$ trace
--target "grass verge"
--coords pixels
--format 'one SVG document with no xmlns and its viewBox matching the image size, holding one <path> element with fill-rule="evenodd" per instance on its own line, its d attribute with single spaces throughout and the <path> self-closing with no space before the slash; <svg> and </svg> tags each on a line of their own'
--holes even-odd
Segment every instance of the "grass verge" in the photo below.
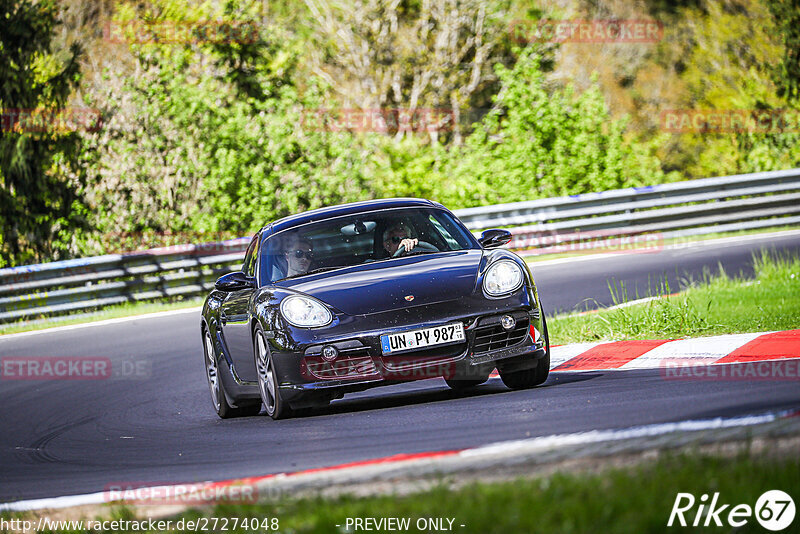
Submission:
<svg viewBox="0 0 800 534">
<path fill-rule="evenodd" d="M 658 339 L 791 329 L 800 328 L 800 257 L 777 257 L 763 252 L 753 257 L 755 279 L 746 279 L 729 276 L 720 269 L 721 275 L 707 276 L 698 282 L 690 283 L 688 288 L 676 295 L 670 296 L 670 288 L 666 283 L 662 284 L 661 297 L 645 303 L 607 309 L 588 314 L 555 317 L 548 321 L 551 343 L 558 344 L 601 340 Z M 617 305 L 625 301 L 625 287 L 610 287 L 611 292 Z"/>
<path fill-rule="evenodd" d="M 343 532 L 336 525 L 344 525 L 347 517 L 410 517 L 414 525 L 417 518 L 454 518 L 454 532 L 506 533 L 519 532 L 558 532 L 587 533 L 610 532 L 664 532 L 673 502 L 678 492 L 689 492 L 698 496 L 719 491 L 723 503 L 746 503 L 753 507 L 760 493 L 777 487 L 791 492 L 800 478 L 800 459 L 756 460 L 743 454 L 732 460 L 708 456 L 679 455 L 664 458 L 654 463 L 628 468 L 617 468 L 593 474 L 557 473 L 547 477 L 498 483 L 474 483 L 455 491 L 446 485 L 427 492 L 402 497 L 394 496 L 303 500 L 249 507 L 218 507 L 215 516 L 251 514 L 255 517 L 278 517 L 282 531 L 303 532 Z M 759 524 L 753 519 L 741 532 L 761 530 Z"/>
<path fill-rule="evenodd" d="M 452 532 L 491 534 L 505 534 L 521 532 L 562 533 L 658 533 L 668 531 L 667 524 L 677 493 L 692 493 L 699 503 L 700 495 L 719 493 L 719 505 L 731 505 L 720 517 L 728 532 L 764 532 L 754 516 L 743 526 L 734 530 L 726 524 L 727 513 L 734 505 L 743 504 L 754 507 L 759 496 L 767 490 L 781 489 L 797 496 L 797 482 L 800 478 L 800 459 L 794 454 L 758 454 L 745 450 L 732 457 L 695 453 L 674 453 L 662 455 L 655 461 L 585 472 L 557 472 L 549 475 L 498 482 L 473 482 L 457 487 L 444 483 L 431 490 L 404 495 L 318 497 L 297 499 L 288 498 L 263 504 L 221 505 L 211 508 L 189 510 L 172 518 L 173 524 L 205 518 L 247 518 L 260 524 L 266 519 L 277 519 L 280 532 L 304 533 L 308 532 L 331 533 L 347 532 L 348 518 L 409 518 L 408 532 L 435 531 L 435 528 L 417 528 L 417 520 L 435 518 L 452 519 Z M 114 514 L 116 518 L 134 519 L 133 511 L 121 508 Z M 696 505 L 684 515 L 690 526 L 698 509 Z M 697 532 L 709 529 L 673 526 L 681 531 Z M 247 529 L 232 528 L 228 532 L 253 532 Z"/>
<path fill-rule="evenodd" d="M 29 331 L 40 330 L 61 326 L 94 322 L 104 320 L 145 314 L 165 311 L 199 307 L 203 305 L 203 297 L 181 300 L 170 302 L 146 302 L 128 303 L 112 306 L 93 312 L 72 314 L 37 323 L 12 323 L 0 325 L 0 335 Z"/>
</svg>

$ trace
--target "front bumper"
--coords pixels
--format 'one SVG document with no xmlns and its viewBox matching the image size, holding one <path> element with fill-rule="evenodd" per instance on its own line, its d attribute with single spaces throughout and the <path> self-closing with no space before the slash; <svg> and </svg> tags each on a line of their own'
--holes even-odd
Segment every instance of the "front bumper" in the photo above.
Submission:
<svg viewBox="0 0 800 534">
<path fill-rule="evenodd" d="M 381 385 L 438 377 L 454 379 L 484 376 L 501 360 L 529 361 L 532 367 L 539 358 L 545 357 L 544 338 L 541 333 L 541 320 L 538 307 L 521 306 L 511 310 L 495 310 L 465 317 L 445 317 L 439 321 L 411 324 L 406 327 L 369 332 L 347 338 L 319 339 L 300 350 L 272 352 L 278 367 L 278 378 L 283 397 L 289 402 L 309 392 L 353 392 Z M 455 344 L 417 350 L 396 355 L 382 355 L 380 335 L 424 327 L 455 322 L 463 322 L 466 341 Z M 321 355 L 324 345 L 332 345 L 338 349 L 339 357 L 332 362 L 326 362 Z M 515 320 L 515 326 L 509 330 L 502 328 L 500 318 L 510 314 Z"/>
</svg>

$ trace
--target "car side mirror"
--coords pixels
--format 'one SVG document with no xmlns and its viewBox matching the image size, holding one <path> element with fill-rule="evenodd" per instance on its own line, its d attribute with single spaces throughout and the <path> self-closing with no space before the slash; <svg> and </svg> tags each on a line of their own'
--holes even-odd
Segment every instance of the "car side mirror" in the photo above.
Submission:
<svg viewBox="0 0 800 534">
<path fill-rule="evenodd" d="M 253 278 L 246 276 L 242 271 L 238 271 L 234 272 L 228 273 L 216 280 L 215 287 L 218 290 L 228 292 L 236 291 L 255 287 L 255 282 Z"/>
<path fill-rule="evenodd" d="M 483 231 L 478 241 L 485 248 L 497 248 L 510 242 L 513 236 L 508 230 L 498 229 L 491 229 Z"/>
</svg>

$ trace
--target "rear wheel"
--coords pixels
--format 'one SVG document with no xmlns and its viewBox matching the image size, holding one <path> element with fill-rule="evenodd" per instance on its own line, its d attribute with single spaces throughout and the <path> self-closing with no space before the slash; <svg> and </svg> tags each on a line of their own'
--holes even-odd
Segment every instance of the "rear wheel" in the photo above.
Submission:
<svg viewBox="0 0 800 534">
<path fill-rule="evenodd" d="M 226 397 L 223 383 L 221 379 L 219 366 L 217 360 L 211 335 L 209 331 L 205 329 L 204 336 L 204 346 L 206 374 L 212 401 L 212 405 L 219 417 L 224 419 L 233 417 L 257 415 L 260 411 L 261 407 L 260 403 L 250 403 L 244 406 L 233 406 L 228 402 Z"/>
<path fill-rule="evenodd" d="M 266 409 L 267 414 L 275 420 L 286 418 L 292 415 L 291 407 L 282 398 L 278 387 L 277 376 L 274 363 L 271 352 L 267 346 L 266 339 L 260 327 L 257 327 L 255 334 L 255 359 L 259 389 L 263 403 Z"/>
<path fill-rule="evenodd" d="M 545 341 L 545 356 L 539 359 L 535 368 L 511 372 L 504 372 L 501 368 L 499 371 L 501 379 L 506 386 L 512 389 L 528 389 L 544 383 L 547 379 L 549 375 L 550 365 L 550 351 L 549 336 L 546 321 L 543 310 L 539 307 L 542 313 L 542 320 L 543 334 Z"/>
</svg>

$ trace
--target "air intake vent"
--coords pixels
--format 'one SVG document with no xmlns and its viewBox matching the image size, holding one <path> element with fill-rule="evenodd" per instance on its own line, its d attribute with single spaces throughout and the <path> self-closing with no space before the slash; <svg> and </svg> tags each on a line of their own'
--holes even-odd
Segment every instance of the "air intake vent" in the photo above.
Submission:
<svg viewBox="0 0 800 534">
<path fill-rule="evenodd" d="M 339 357 L 331 362 L 325 361 L 319 356 L 305 356 L 304 361 L 303 375 L 307 378 L 330 380 L 342 378 L 362 378 L 371 377 L 377 374 L 377 369 L 367 347 L 339 348 L 345 344 L 337 344 L 339 349 Z"/>
<path fill-rule="evenodd" d="M 522 342 L 528 333 L 529 327 L 529 318 L 527 312 L 515 312 L 510 314 L 515 320 L 515 326 L 509 330 L 503 328 L 501 321 L 502 315 L 481 318 L 475 330 L 475 339 L 473 347 L 473 353 L 478 354 L 513 346 Z"/>
</svg>

